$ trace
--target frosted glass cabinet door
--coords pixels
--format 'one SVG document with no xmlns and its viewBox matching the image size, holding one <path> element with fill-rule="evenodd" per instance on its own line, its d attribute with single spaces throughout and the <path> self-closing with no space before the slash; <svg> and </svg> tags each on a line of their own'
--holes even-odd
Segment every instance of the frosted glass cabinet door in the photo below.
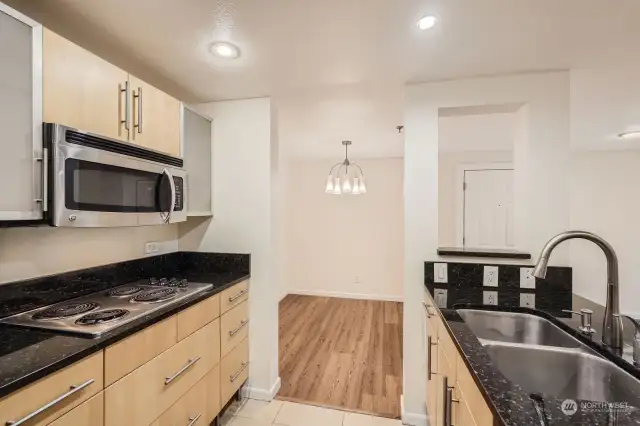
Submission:
<svg viewBox="0 0 640 426">
<path fill-rule="evenodd" d="M 188 209 L 188 216 L 207 216 L 212 215 L 212 133 L 212 121 L 183 106 L 183 115 L 182 119 L 183 131 L 183 143 L 185 167 L 187 171 L 188 189 L 187 205 Z"/>
<path fill-rule="evenodd" d="M 42 127 L 42 27 L 27 17 L 0 3 L 0 171 L 1 175 L 0 220 L 31 220 L 42 219 L 44 206 L 43 193 L 44 189 L 42 168 L 43 158 Z"/>
</svg>

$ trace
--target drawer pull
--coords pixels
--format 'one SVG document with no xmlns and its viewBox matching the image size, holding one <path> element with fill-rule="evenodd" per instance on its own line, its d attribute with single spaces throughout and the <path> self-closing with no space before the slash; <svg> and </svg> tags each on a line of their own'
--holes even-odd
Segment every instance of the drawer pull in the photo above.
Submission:
<svg viewBox="0 0 640 426">
<path fill-rule="evenodd" d="M 234 296 L 229 297 L 228 300 L 231 303 L 235 301 L 236 300 L 241 297 L 248 292 L 248 289 L 245 289 L 243 290 Z"/>
<path fill-rule="evenodd" d="M 249 321 L 247 320 L 242 320 L 239 326 L 233 330 L 230 330 L 229 332 L 229 336 L 232 337 L 236 334 L 244 327 L 248 324 Z"/>
<path fill-rule="evenodd" d="M 230 382 L 234 382 L 246 368 L 247 367 L 249 363 L 247 362 L 243 362 L 240 368 L 236 373 L 231 375 L 230 378 Z"/>
<path fill-rule="evenodd" d="M 199 419 L 201 417 L 201 413 L 200 413 L 195 416 L 196 417 L 191 417 L 189 418 L 189 422 L 187 426 L 191 426 L 195 425 L 195 424 Z"/>
<path fill-rule="evenodd" d="M 79 385 L 71 385 L 69 391 L 46 404 L 41 407 L 35 411 L 31 413 L 25 417 L 17 421 L 7 421 L 5 426 L 18 426 L 24 424 L 30 420 L 56 405 L 64 400 L 94 383 L 95 379 L 90 379 L 85 382 Z"/>
<path fill-rule="evenodd" d="M 196 358 L 188 360 L 188 363 L 182 368 L 177 372 L 174 375 L 166 377 L 165 381 L 165 385 L 167 385 L 177 378 L 191 367 L 202 358 L 198 355 Z"/>
</svg>

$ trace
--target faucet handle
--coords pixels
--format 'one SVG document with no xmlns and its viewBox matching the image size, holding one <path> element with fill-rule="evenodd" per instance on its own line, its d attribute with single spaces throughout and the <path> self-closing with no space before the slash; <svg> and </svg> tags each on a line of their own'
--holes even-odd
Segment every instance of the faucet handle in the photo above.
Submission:
<svg viewBox="0 0 640 426">
<path fill-rule="evenodd" d="M 636 367 L 640 367 L 640 322 L 628 315 L 621 315 L 631 321 L 635 328 L 635 332 L 633 342 L 633 362 Z"/>
<path fill-rule="evenodd" d="M 578 312 L 571 310 L 562 310 L 563 312 L 575 314 L 581 316 L 581 324 L 578 328 L 581 332 L 585 334 L 590 335 L 594 334 L 596 331 L 592 326 L 592 318 L 593 312 L 591 309 L 583 308 Z"/>
</svg>

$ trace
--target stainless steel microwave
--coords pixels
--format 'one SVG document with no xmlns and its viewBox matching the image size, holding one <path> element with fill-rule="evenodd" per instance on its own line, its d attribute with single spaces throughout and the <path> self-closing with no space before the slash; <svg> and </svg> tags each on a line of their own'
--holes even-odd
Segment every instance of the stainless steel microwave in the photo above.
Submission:
<svg viewBox="0 0 640 426">
<path fill-rule="evenodd" d="M 85 227 L 112 227 L 166 224 L 185 221 L 187 216 L 186 209 L 187 181 L 182 159 L 149 149 L 56 124 L 45 123 L 44 128 L 44 161 L 45 191 L 44 202 L 50 224 L 54 226 Z"/>
</svg>

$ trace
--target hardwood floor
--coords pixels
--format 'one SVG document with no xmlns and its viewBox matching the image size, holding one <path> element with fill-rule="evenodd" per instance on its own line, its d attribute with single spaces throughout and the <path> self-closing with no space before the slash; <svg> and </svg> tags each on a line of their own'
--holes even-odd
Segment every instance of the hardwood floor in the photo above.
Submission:
<svg viewBox="0 0 640 426">
<path fill-rule="evenodd" d="M 282 382 L 278 398 L 396 418 L 400 418 L 400 396 L 402 392 L 402 304 L 397 302 L 359 300 L 293 295 L 288 295 L 279 304 L 279 355 L 280 375 Z"/>
</svg>

